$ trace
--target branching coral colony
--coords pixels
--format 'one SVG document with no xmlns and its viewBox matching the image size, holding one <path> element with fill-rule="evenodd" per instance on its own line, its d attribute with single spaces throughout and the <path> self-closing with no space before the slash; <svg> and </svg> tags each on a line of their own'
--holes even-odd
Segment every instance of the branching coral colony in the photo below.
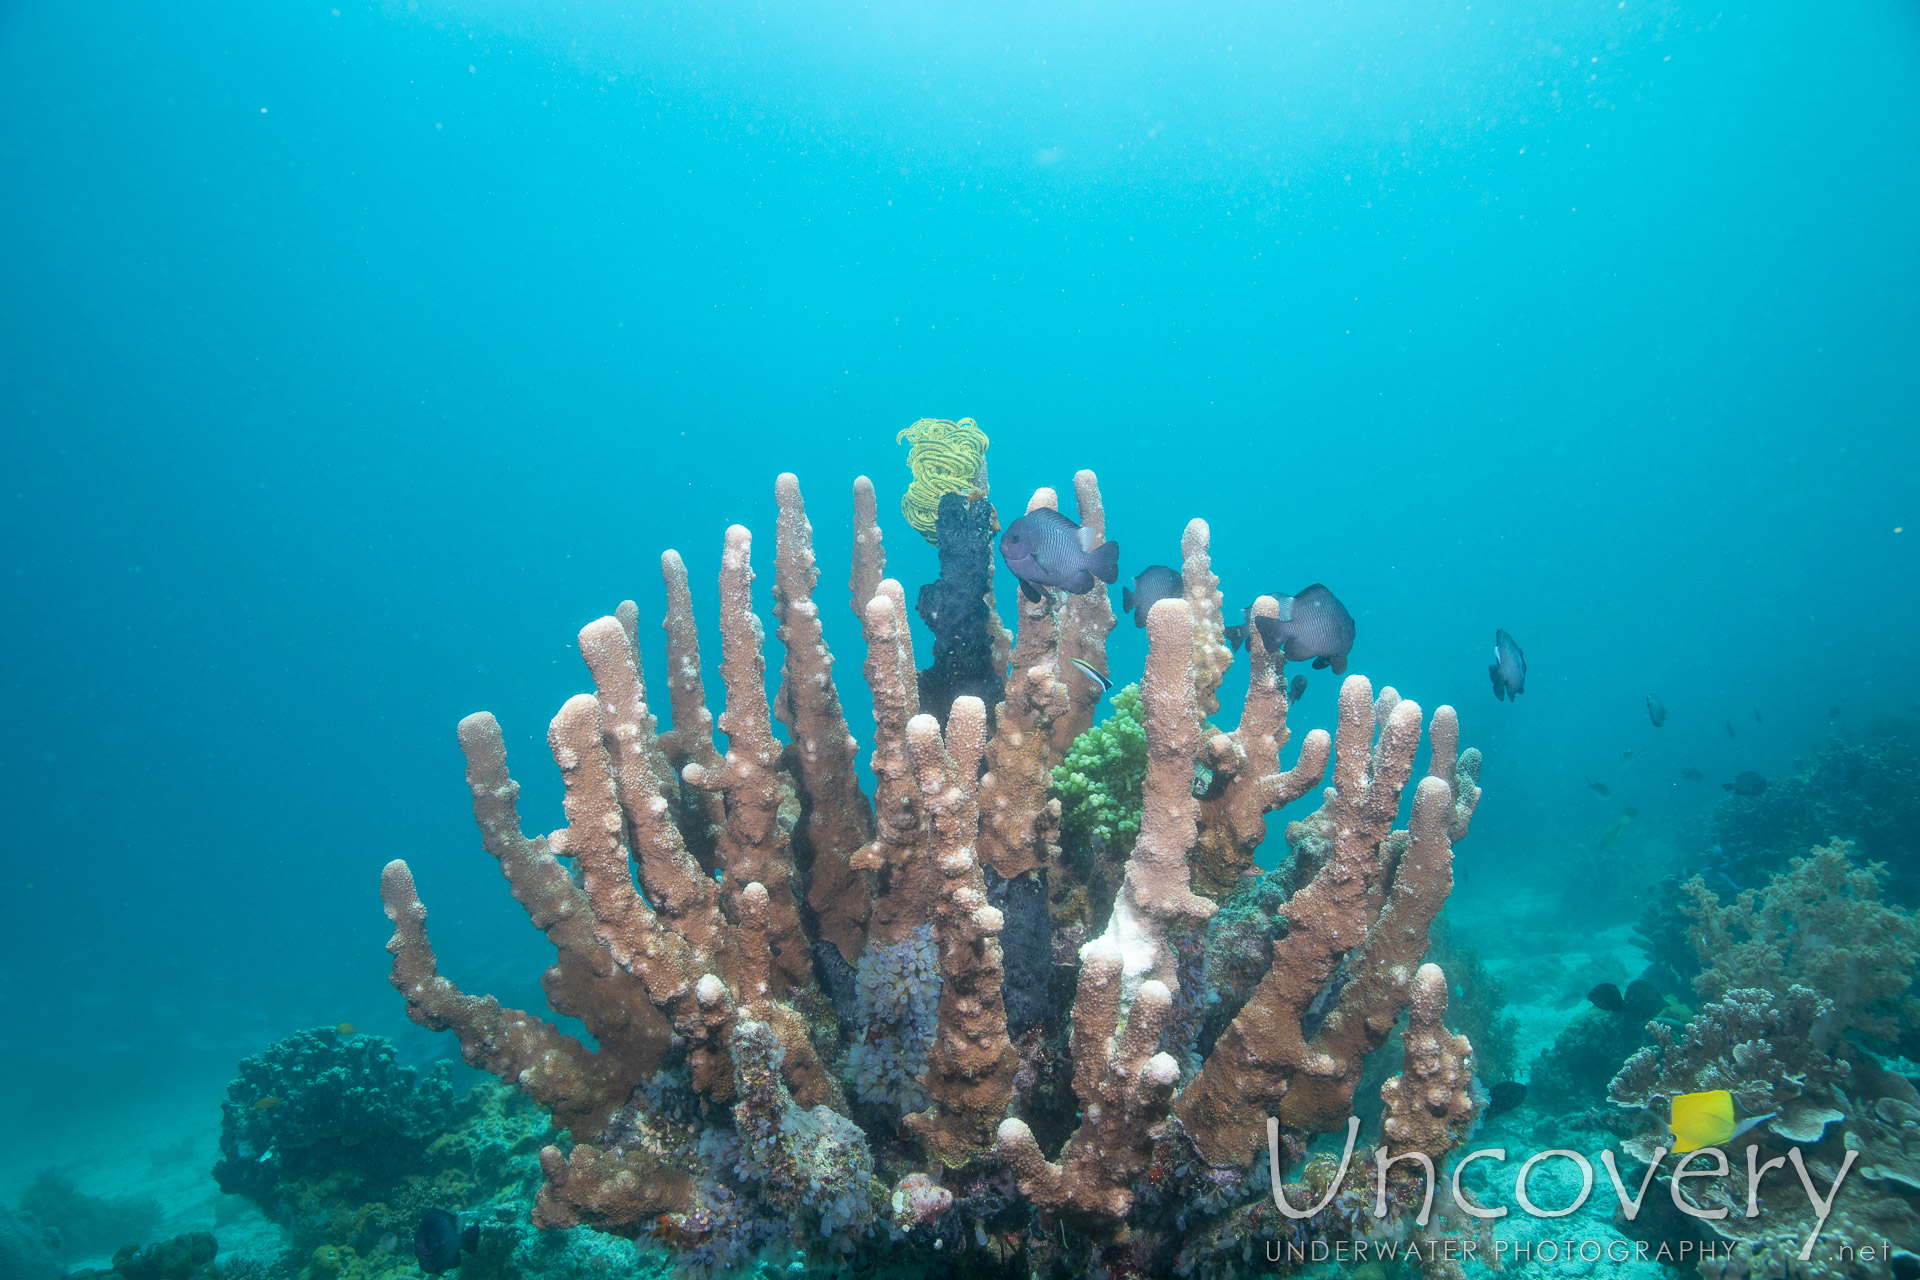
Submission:
<svg viewBox="0 0 1920 1280">
<path fill-rule="evenodd" d="M 546 837 L 523 835 L 498 723 L 482 712 L 458 731 L 484 845 L 559 956 L 543 981 L 550 1006 L 591 1032 L 593 1048 L 537 1016 L 463 993 L 438 974 L 412 872 L 396 859 L 382 873 L 395 983 L 416 1023 L 457 1033 L 466 1061 L 512 1083 L 551 1111 L 559 1140 L 545 1149 L 535 1223 L 653 1237 L 673 1247 L 684 1274 L 715 1274 L 773 1248 L 820 1264 L 859 1255 L 1005 1275 L 1219 1273 L 1243 1267 L 1259 1236 L 1407 1231 L 1400 1216 L 1355 1213 L 1351 1196 L 1305 1224 L 1276 1219 L 1268 1199 L 1267 1116 L 1279 1116 L 1292 1170 L 1314 1135 L 1345 1131 L 1363 1064 L 1414 1002 L 1404 1070 L 1384 1088 L 1386 1150 L 1441 1158 L 1473 1119 L 1470 1047 L 1444 1030 L 1445 976 L 1421 960 L 1478 796 L 1479 753 L 1459 751 L 1455 712 L 1443 705 L 1425 726 L 1431 752 L 1404 830 L 1394 828 L 1423 730 L 1420 707 L 1355 675 L 1342 685 L 1335 739 L 1316 729 L 1286 771 L 1286 684 L 1252 632 L 1249 689 L 1238 729 L 1207 724 L 1230 662 L 1203 520 L 1183 537 L 1185 596 L 1153 607 L 1141 694 L 1148 758 L 1138 834 L 1106 902 L 1073 890 L 1099 858 L 1063 856 L 1052 772 L 1094 716 L 1098 690 L 1068 667 L 1072 657 L 1103 671 L 1114 618 L 1103 594 L 1020 602 L 1011 653 L 990 606 L 984 613 L 1006 672 L 1004 702 L 922 707 L 902 585 L 887 578 L 871 483 L 857 481 L 853 589 L 876 728 L 871 801 L 862 791 L 819 615 L 811 531 L 795 477 L 780 476 L 773 601 L 786 663 L 770 705 L 748 530 L 727 530 L 720 572 L 723 714 L 708 714 L 684 564 L 666 551 L 669 731 L 660 729 L 639 664 L 632 602 L 579 633 L 596 692 L 569 699 L 552 722 L 548 743 L 564 777 L 566 826 Z M 1209 946 L 1245 946 L 1245 932 L 1209 927 L 1220 906 L 1262 884 L 1252 867 L 1268 814 L 1320 785 L 1332 759 L 1320 809 L 1289 829 L 1294 890 L 1273 926 L 1270 964 L 1216 966 L 1243 975 L 1239 988 L 1207 989 Z M 1095 476 L 1074 481 L 1083 526 L 1104 528 Z M 1222 1000 L 1239 1012 L 1203 1043 L 1204 1007 Z M 991 536 L 953 497 L 955 536 Z M 1245 1229 L 1183 1251 L 1232 1219 Z"/>
</svg>

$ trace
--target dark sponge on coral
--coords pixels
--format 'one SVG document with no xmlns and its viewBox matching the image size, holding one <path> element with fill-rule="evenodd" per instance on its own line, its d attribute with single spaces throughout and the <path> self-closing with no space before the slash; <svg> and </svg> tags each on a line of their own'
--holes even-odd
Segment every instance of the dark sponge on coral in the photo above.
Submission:
<svg viewBox="0 0 1920 1280">
<path fill-rule="evenodd" d="M 392 1042 L 383 1037 L 320 1029 L 288 1035 L 261 1054 L 243 1060 L 222 1104 L 221 1157 L 213 1172 L 222 1191 L 244 1196 L 271 1213 L 281 1182 L 311 1180 L 343 1173 L 373 1185 L 391 1182 L 424 1165 L 427 1144 L 448 1128 L 454 1103 L 449 1064 L 442 1062 L 427 1077 L 397 1062 Z"/>
<path fill-rule="evenodd" d="M 992 585 L 994 516 L 992 507 L 984 498 L 970 502 L 954 492 L 941 496 L 936 525 L 940 574 L 937 581 L 920 587 L 916 610 L 934 636 L 932 664 L 917 675 L 921 709 L 935 716 L 944 728 L 953 701 L 960 696 L 978 696 L 986 706 L 990 729 L 995 708 L 1004 698 L 1004 684 L 994 662 L 992 616 L 985 598 Z"/>
</svg>

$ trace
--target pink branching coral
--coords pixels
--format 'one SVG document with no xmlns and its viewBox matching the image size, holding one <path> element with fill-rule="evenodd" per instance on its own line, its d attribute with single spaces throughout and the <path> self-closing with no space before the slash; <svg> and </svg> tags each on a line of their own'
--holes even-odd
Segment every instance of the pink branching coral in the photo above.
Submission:
<svg viewBox="0 0 1920 1280">
<path fill-rule="evenodd" d="M 1104 596 L 1022 600 L 1000 705 L 960 696 L 942 718 L 921 705 L 904 589 L 886 573 L 872 485 L 856 483 L 853 592 L 874 719 L 871 796 L 863 790 L 817 605 L 812 533 L 796 478 L 781 475 L 772 603 L 785 656 L 770 699 L 749 530 L 728 529 L 720 561 L 721 712 L 709 711 L 684 560 L 666 552 L 669 729 L 641 667 L 631 601 L 579 633 L 595 692 L 570 698 L 552 722 L 548 742 L 565 784 L 565 825 L 546 836 L 525 836 L 496 722 L 476 714 L 459 731 L 483 844 L 559 955 L 545 982 L 550 1005 L 586 1027 L 591 1044 L 537 1016 L 462 992 L 439 973 L 412 871 L 397 859 L 382 874 L 395 982 L 419 1024 L 456 1033 L 466 1060 L 524 1089 L 555 1117 L 535 1219 L 666 1241 L 690 1272 L 717 1269 L 778 1243 L 840 1256 L 860 1247 L 974 1256 L 984 1275 L 1073 1270 L 1098 1251 L 1169 1266 L 1189 1214 L 1215 1218 L 1262 1194 L 1247 1169 L 1264 1154 L 1266 1116 L 1279 1113 L 1293 1136 L 1342 1130 L 1362 1066 L 1411 1002 L 1406 1067 L 1386 1092 L 1392 1148 L 1440 1158 L 1473 1118 L 1470 1046 L 1442 1026 L 1447 981 L 1425 958 L 1428 928 L 1451 890 L 1451 856 L 1479 800 L 1477 752 L 1461 752 L 1452 708 L 1433 713 L 1353 675 L 1340 690 L 1338 734 L 1309 733 L 1295 765 L 1281 768 L 1288 708 L 1278 662 L 1251 636 L 1247 709 L 1233 731 L 1206 724 L 1229 666 L 1205 522 L 1191 522 L 1184 543 L 1187 596 L 1155 605 L 1141 695 L 1149 755 L 1138 839 L 1107 902 L 1073 883 L 1095 860 L 1063 858 L 1051 775 L 1098 700 L 1069 659 L 1104 672 L 1113 614 Z M 1211 916 L 1242 884 L 1271 812 L 1319 785 L 1331 765 L 1332 783 L 1295 843 L 1309 852 L 1271 965 L 1208 1055 L 1178 1012 Z M 1042 1025 L 1008 1033 L 1009 945 L 1029 986 L 1058 968 L 1063 982 L 1020 993 Z M 1073 484 L 1083 525 L 1097 534 L 1106 523 L 1096 478 L 1082 471 Z M 1415 787 L 1409 827 L 1393 827 L 1408 785 Z M 1048 903 L 1077 903 L 1071 922 L 1048 919 Z M 1431 750 L 1424 775 L 1414 767 L 1424 728 Z M 1196 795 L 1196 765 L 1214 782 Z"/>
</svg>

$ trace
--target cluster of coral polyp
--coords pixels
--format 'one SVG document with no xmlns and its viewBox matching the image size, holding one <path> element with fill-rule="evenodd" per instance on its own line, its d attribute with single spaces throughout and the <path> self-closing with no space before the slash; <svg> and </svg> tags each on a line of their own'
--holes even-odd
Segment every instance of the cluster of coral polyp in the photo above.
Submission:
<svg viewBox="0 0 1920 1280">
<path fill-rule="evenodd" d="M 1183 537 L 1185 596 L 1153 607 L 1141 690 L 1149 758 L 1136 840 L 1106 903 L 1063 883 L 1096 859 L 1063 857 L 1051 772 L 1093 718 L 1101 693 L 1069 660 L 1103 671 L 1114 617 L 1104 592 L 1020 602 L 1015 637 L 985 611 L 1006 676 L 994 717 L 977 697 L 922 707 L 902 586 L 886 577 L 871 484 L 856 482 L 853 601 L 866 641 L 864 670 L 876 726 L 872 798 L 864 793 L 816 603 L 812 534 L 794 476 L 780 476 L 773 608 L 785 654 L 780 691 L 769 703 L 748 530 L 728 529 L 719 576 L 724 711 L 709 714 L 683 560 L 665 552 L 668 730 L 660 728 L 639 663 L 632 603 L 579 633 L 596 692 L 566 702 L 548 736 L 565 784 L 565 827 L 544 837 L 523 834 L 497 722 L 479 713 L 459 728 L 482 841 L 559 957 L 543 979 L 549 1005 L 591 1032 L 593 1048 L 534 1015 L 463 993 L 438 974 L 413 876 L 401 860 L 382 873 L 395 983 L 421 1026 L 456 1032 L 467 1061 L 514 1084 L 551 1111 L 561 1141 L 545 1149 L 536 1223 L 597 1228 L 671 1243 L 688 1272 L 716 1273 L 774 1247 L 819 1256 L 900 1249 L 993 1272 L 1079 1272 L 1104 1250 L 1109 1266 L 1172 1267 L 1182 1239 L 1266 1196 L 1267 1117 L 1279 1116 L 1293 1169 L 1311 1135 L 1344 1131 L 1363 1064 L 1412 1002 L 1404 1070 L 1383 1089 L 1382 1146 L 1439 1160 L 1473 1120 L 1470 1048 L 1441 1024 L 1448 984 L 1426 956 L 1429 925 L 1450 894 L 1452 850 L 1478 803 L 1478 753 L 1459 753 L 1455 713 L 1442 706 L 1425 726 L 1431 750 L 1404 829 L 1394 829 L 1423 731 L 1420 707 L 1355 675 L 1342 685 L 1335 738 L 1316 729 L 1284 771 L 1288 701 L 1278 665 L 1250 632 L 1250 683 L 1238 729 L 1207 724 L 1230 664 L 1205 522 L 1193 520 Z M 1323 804 L 1289 831 L 1292 885 L 1267 965 L 1210 965 L 1209 944 L 1245 946 L 1246 931 L 1208 928 L 1253 872 L 1268 815 L 1323 782 Z M 1083 471 L 1075 482 L 1081 524 L 1105 532 L 1096 479 Z M 1003 987 L 1040 1012 L 1010 1036 Z M 1204 1038 L 1205 1007 L 1226 1001 L 1239 1012 Z M 1220 968 L 1244 975 L 1237 988 L 1207 989 L 1198 975 Z"/>
</svg>

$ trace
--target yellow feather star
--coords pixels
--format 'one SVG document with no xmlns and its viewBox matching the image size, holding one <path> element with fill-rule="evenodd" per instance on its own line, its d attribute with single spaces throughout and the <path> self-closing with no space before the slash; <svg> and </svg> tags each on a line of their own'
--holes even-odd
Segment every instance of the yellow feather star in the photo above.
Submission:
<svg viewBox="0 0 1920 1280">
<path fill-rule="evenodd" d="M 896 443 L 909 442 L 908 465 L 913 477 L 901 502 L 902 515 L 930 542 L 937 542 L 936 521 L 940 498 L 949 491 L 971 499 L 984 495 L 987 488 L 986 452 L 990 441 L 970 417 L 957 421 L 923 418 L 896 434 Z"/>
</svg>

